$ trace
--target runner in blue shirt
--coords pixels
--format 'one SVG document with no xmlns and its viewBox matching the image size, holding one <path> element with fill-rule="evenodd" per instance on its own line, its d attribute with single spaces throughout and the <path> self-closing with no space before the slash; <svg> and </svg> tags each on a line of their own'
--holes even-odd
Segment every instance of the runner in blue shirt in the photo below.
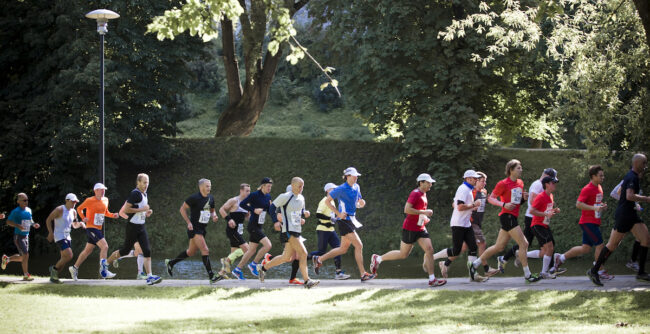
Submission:
<svg viewBox="0 0 650 334">
<path fill-rule="evenodd" d="M 18 250 L 18 254 L 9 256 L 3 254 L 1 268 L 4 270 L 9 262 L 21 262 L 24 275 L 23 278 L 24 281 L 32 281 L 33 279 L 28 271 L 29 247 L 29 232 L 32 226 L 37 229 L 41 226 L 37 223 L 33 222 L 31 209 L 27 206 L 28 202 L 28 196 L 24 193 L 19 193 L 16 197 L 19 206 L 11 212 L 7 219 L 7 225 L 14 227 L 14 244 Z"/>
</svg>

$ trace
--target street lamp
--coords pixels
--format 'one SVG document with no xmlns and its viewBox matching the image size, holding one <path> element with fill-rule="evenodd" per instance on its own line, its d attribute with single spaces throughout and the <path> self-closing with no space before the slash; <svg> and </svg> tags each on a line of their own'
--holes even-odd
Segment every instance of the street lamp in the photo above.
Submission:
<svg viewBox="0 0 650 334">
<path fill-rule="evenodd" d="M 120 15 L 112 11 L 105 9 L 99 9 L 90 12 L 85 15 L 88 18 L 97 20 L 97 31 L 100 36 L 100 80 L 101 84 L 99 100 L 100 104 L 100 130 L 99 153 L 99 178 L 101 183 L 105 183 L 105 160 L 104 137 L 104 35 L 108 32 L 107 27 L 108 20 L 119 18 Z"/>
</svg>

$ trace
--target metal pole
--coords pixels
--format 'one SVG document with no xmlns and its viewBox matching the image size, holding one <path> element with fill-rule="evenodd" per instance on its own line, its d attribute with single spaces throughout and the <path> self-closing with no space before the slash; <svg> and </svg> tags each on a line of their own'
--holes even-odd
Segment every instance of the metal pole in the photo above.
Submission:
<svg viewBox="0 0 650 334">
<path fill-rule="evenodd" d="M 100 34 L 100 83 L 101 81 L 100 90 L 100 129 L 99 152 L 99 179 L 102 184 L 105 184 L 105 158 L 104 135 L 104 70 L 104 34 Z"/>
</svg>

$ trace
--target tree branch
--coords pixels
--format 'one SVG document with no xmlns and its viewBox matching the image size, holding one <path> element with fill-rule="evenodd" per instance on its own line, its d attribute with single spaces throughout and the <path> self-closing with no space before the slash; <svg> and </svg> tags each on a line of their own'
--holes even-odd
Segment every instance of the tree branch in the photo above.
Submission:
<svg viewBox="0 0 650 334">
<path fill-rule="evenodd" d="M 229 100 L 229 104 L 234 104 L 238 103 L 242 96 L 242 88 L 239 76 L 238 60 L 235 54 L 235 48 L 233 22 L 225 17 L 221 22 L 222 32 L 222 38 L 223 58 L 226 75 Z"/>
<path fill-rule="evenodd" d="M 312 61 L 322 72 L 328 79 L 333 88 L 335 89 L 339 98 L 341 97 L 341 94 L 337 86 L 337 83 L 335 86 L 334 80 L 327 72 L 304 47 L 300 44 L 294 36 L 291 36 L 292 39 L 296 44 Z"/>
</svg>

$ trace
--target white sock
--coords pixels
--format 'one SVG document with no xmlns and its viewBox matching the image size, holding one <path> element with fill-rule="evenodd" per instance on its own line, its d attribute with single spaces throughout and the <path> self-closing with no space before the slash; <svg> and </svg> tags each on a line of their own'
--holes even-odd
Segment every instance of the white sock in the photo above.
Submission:
<svg viewBox="0 0 650 334">
<path fill-rule="evenodd" d="M 606 271 L 604 270 L 599 270 L 598 273 L 600 275 L 604 273 Z"/>
<path fill-rule="evenodd" d="M 532 251 L 528 251 L 527 253 L 527 257 L 530 258 L 538 258 L 540 257 L 539 250 L 534 250 Z"/>
<path fill-rule="evenodd" d="M 434 260 L 436 260 L 443 259 L 448 257 L 448 253 L 446 248 L 434 254 Z"/>
<path fill-rule="evenodd" d="M 378 262 L 376 263 L 381 263 L 382 261 L 382 256 L 377 256 L 376 261 Z"/>
<path fill-rule="evenodd" d="M 481 259 L 479 258 L 478 258 L 472 262 L 472 264 L 474 268 L 478 268 L 482 263 Z"/>
<path fill-rule="evenodd" d="M 471 262 L 473 265 L 473 262 L 478 258 L 475 256 L 468 256 L 468 262 Z"/>
<path fill-rule="evenodd" d="M 564 254 L 560 254 L 559 259 L 560 257 L 561 262 L 566 262 L 566 258 Z"/>
<path fill-rule="evenodd" d="M 526 266 L 524 267 L 523 268 L 523 269 L 525 277 L 526 278 L 530 277 L 531 273 L 529 268 L 530 267 Z"/>
<path fill-rule="evenodd" d="M 543 261 L 543 267 L 542 272 L 547 273 L 549 269 L 549 267 L 551 260 L 551 256 L 545 255 L 544 254 Z"/>
<path fill-rule="evenodd" d="M 141 254 L 140 254 L 137 257 L 137 263 L 138 273 L 144 272 L 143 271 L 144 256 Z"/>
<path fill-rule="evenodd" d="M 435 280 L 435 274 L 431 274 L 430 276 L 429 274 L 429 281 L 431 281 Z"/>
<path fill-rule="evenodd" d="M 132 257 L 134 257 L 134 250 L 131 250 L 127 255 L 123 256 L 122 255 L 119 259 L 127 258 Z"/>
</svg>

